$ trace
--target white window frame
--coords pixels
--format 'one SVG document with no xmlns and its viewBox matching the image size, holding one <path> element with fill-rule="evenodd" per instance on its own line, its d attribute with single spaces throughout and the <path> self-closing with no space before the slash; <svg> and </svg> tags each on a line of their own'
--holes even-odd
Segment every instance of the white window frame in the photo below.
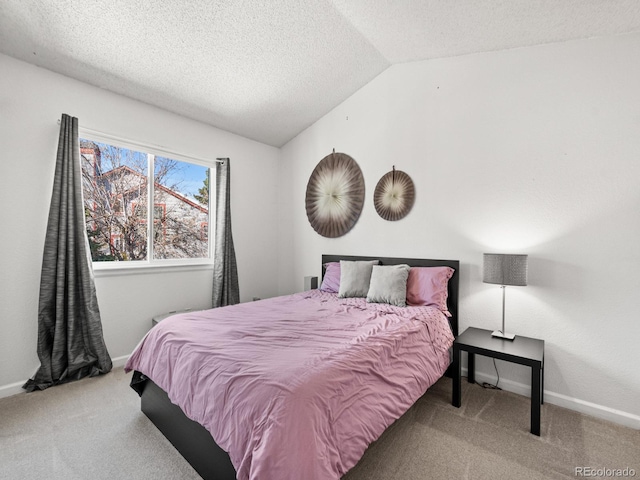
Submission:
<svg viewBox="0 0 640 480">
<path fill-rule="evenodd" d="M 213 267 L 214 261 L 215 204 L 216 166 L 217 160 L 207 160 L 177 153 L 155 146 L 102 133 L 79 127 L 79 137 L 86 140 L 93 140 L 114 146 L 137 151 L 147 154 L 147 199 L 153 199 L 154 160 L 156 156 L 197 165 L 209 168 L 209 201 L 208 210 L 209 214 L 208 231 L 208 258 L 172 259 L 153 259 L 153 252 L 153 201 L 147 201 L 147 219 L 152 219 L 147 221 L 147 259 L 132 261 L 108 261 L 92 262 L 93 270 L 103 276 L 118 274 L 158 272 L 167 269 L 173 271 L 205 268 L 209 269 Z M 153 161 L 149 157 L 153 155 Z"/>
</svg>

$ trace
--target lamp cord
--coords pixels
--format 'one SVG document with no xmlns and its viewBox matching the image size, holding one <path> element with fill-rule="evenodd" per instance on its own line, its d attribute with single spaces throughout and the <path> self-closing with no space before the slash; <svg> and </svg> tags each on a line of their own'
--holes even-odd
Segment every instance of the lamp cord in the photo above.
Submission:
<svg viewBox="0 0 640 480">
<path fill-rule="evenodd" d="M 478 384 L 484 388 L 491 389 L 500 390 L 502 389 L 498 386 L 500 379 L 500 378 L 496 363 L 495 358 L 492 358 L 493 362 L 495 371 L 497 376 L 497 380 L 495 384 L 491 384 L 487 382 L 483 382 L 482 384 Z"/>
</svg>

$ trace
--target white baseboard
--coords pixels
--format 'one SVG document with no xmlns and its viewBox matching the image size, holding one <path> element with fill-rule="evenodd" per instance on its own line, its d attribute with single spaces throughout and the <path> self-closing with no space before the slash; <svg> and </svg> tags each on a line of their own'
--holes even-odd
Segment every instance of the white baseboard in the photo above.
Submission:
<svg viewBox="0 0 640 480">
<path fill-rule="evenodd" d="M 564 395 L 546 390 L 544 392 L 544 401 L 555 405 L 595 417 L 623 425 L 632 428 L 640 430 L 640 416 L 635 415 L 625 412 Z M 503 390 L 529 397 L 531 396 L 531 386 L 501 378 L 499 385 Z M 496 379 L 495 375 L 488 375 L 481 372 L 476 372 L 475 377 L 479 383 L 486 382 L 491 383 L 495 383 Z M 467 375 L 467 369 L 463 367 L 463 375 Z"/>
<path fill-rule="evenodd" d="M 124 355 L 126 356 L 115 357 L 117 358 L 112 358 L 113 369 L 114 368 L 116 368 L 123 367 L 128 359 L 130 355 Z"/>
<path fill-rule="evenodd" d="M 21 393 L 25 392 L 22 387 L 26 381 L 26 378 L 24 381 L 2 386 L 0 386 L 0 398 L 3 398 L 15 395 Z"/>
<path fill-rule="evenodd" d="M 3 398 L 27 392 L 21 387 L 26 383 L 27 379 L 23 380 L 23 381 L 11 384 L 0 386 L 0 398 Z M 124 366 L 129 357 L 129 355 L 113 358 L 112 361 L 113 368 L 119 368 Z"/>
</svg>

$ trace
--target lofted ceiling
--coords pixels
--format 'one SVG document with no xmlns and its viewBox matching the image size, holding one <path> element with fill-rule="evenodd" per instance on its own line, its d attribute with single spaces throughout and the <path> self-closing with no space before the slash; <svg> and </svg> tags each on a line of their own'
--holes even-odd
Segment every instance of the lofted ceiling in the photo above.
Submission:
<svg viewBox="0 0 640 480">
<path fill-rule="evenodd" d="M 85 82 L 273 146 L 282 146 L 392 64 L 640 31 L 640 0 L 220 0 L 1 0 L 0 5 L 0 52 Z"/>
</svg>

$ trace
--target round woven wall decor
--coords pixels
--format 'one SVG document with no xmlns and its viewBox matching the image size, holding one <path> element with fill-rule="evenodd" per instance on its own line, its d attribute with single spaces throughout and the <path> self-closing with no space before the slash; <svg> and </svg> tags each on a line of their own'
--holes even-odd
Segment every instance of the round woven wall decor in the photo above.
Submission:
<svg viewBox="0 0 640 480">
<path fill-rule="evenodd" d="M 324 237 L 335 238 L 346 234 L 356 223 L 361 213 L 364 202 L 365 189 L 363 176 L 359 166 L 353 158 L 346 154 L 334 151 L 319 162 L 313 171 L 308 181 L 305 200 L 307 217 L 311 225 L 316 232 Z"/>
<path fill-rule="evenodd" d="M 404 171 L 395 170 L 394 166 L 393 170 L 385 174 L 379 181 L 375 188 L 374 195 L 374 205 L 377 212 L 383 219 L 390 221 L 400 220 L 408 214 L 414 204 L 415 196 L 414 184 L 409 176 Z"/>
</svg>

